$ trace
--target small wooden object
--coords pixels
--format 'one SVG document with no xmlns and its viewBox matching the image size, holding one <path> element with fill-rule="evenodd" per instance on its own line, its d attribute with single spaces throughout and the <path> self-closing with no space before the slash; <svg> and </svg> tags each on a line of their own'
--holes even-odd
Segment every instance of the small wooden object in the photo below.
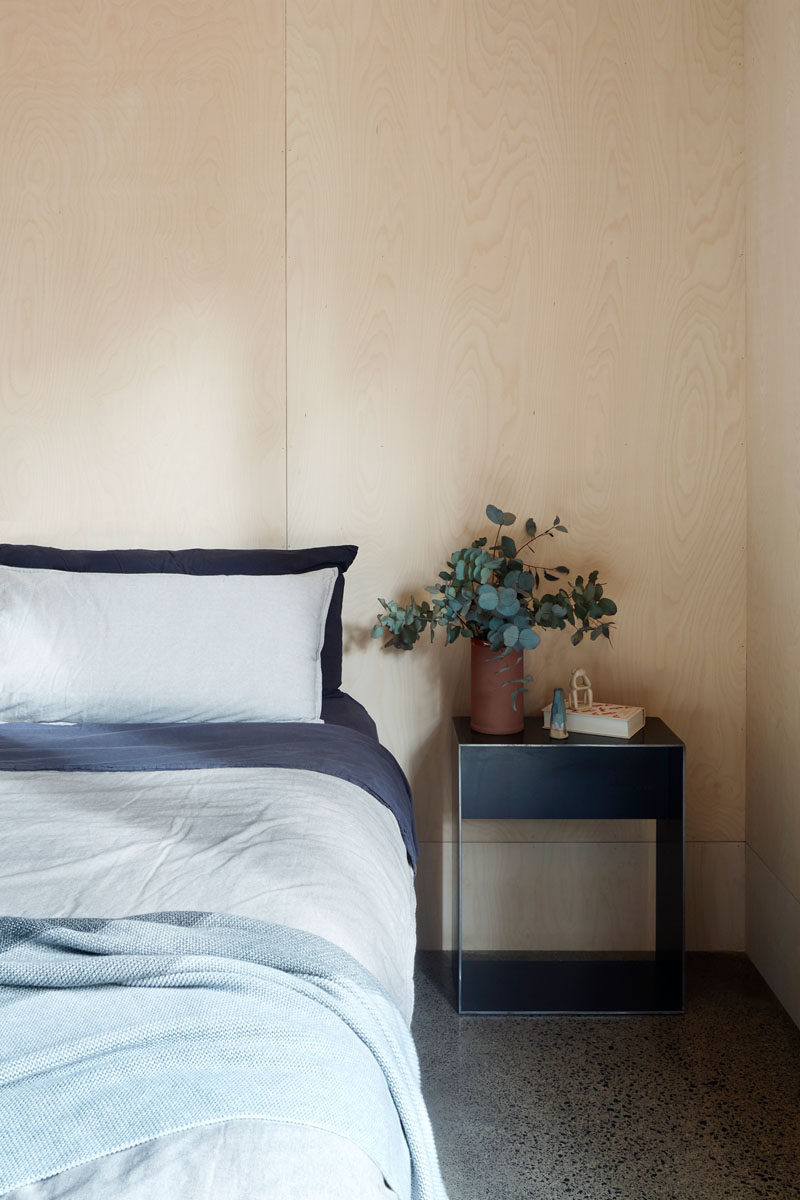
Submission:
<svg viewBox="0 0 800 1200">
<path fill-rule="evenodd" d="M 584 668 L 577 668 L 571 673 L 569 688 L 569 705 L 576 712 L 591 706 L 593 702 L 593 694 L 590 680 Z"/>
</svg>

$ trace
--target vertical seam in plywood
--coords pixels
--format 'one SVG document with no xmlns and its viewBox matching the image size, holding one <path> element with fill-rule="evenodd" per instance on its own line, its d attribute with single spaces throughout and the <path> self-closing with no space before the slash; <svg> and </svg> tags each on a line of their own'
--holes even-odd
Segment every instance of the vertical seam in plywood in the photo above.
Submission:
<svg viewBox="0 0 800 1200">
<path fill-rule="evenodd" d="M 285 0 L 284 5 L 284 232 L 284 527 L 284 546 L 289 547 L 289 496 L 288 492 L 289 466 L 289 409 L 288 386 L 288 206 L 288 6 L 289 0 Z"/>
<path fill-rule="evenodd" d="M 751 396 L 750 391 L 751 375 L 749 269 L 750 242 L 748 150 L 749 146 L 748 93 L 748 9 L 744 3 L 742 9 L 742 113 L 743 181 L 744 263 L 743 275 L 744 303 L 744 479 L 745 501 L 745 560 L 744 635 L 745 639 L 744 738 L 744 835 L 745 857 L 744 892 L 744 934 L 745 952 L 749 954 L 751 942 L 749 928 L 750 898 L 748 881 L 747 854 L 750 847 L 750 756 L 751 752 L 750 707 L 751 680 L 750 643 L 751 536 L 750 531 L 751 514 L 750 461 Z"/>
<path fill-rule="evenodd" d="M 744 790 L 744 846 L 749 846 L 750 828 L 750 797 L 749 793 L 750 765 L 750 727 L 749 712 L 750 690 L 750 607 L 749 603 L 751 578 L 750 543 L 750 426 L 751 408 L 750 385 L 750 329 L 748 272 L 749 239 L 748 106 L 748 10 L 743 3 L 742 12 L 742 135 L 743 157 L 743 232 L 744 254 L 743 280 L 744 298 L 744 363 L 743 382 L 744 404 L 744 479 L 745 501 L 745 564 L 744 631 L 745 635 L 744 744 L 745 767 Z M 747 912 L 748 906 L 747 885 L 745 880 L 745 928 L 747 942 Z"/>
</svg>

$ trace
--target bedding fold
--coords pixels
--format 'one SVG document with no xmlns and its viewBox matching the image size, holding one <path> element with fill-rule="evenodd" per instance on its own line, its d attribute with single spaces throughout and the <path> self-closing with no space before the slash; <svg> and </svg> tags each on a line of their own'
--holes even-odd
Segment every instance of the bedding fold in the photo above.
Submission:
<svg viewBox="0 0 800 1200">
<path fill-rule="evenodd" d="M 418 846 L 410 787 L 402 769 L 388 750 L 368 735 L 342 725 L 313 725 L 301 723 L 155 723 L 59 725 L 15 722 L 0 725 L 0 771 L 121 772 L 267 767 L 298 768 L 334 776 L 361 787 L 394 813 L 412 866 L 416 870 Z"/>
</svg>

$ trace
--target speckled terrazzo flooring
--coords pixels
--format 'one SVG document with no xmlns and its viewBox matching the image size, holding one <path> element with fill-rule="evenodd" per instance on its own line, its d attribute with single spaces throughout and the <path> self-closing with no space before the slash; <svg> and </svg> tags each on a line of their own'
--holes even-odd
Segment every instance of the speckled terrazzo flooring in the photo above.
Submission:
<svg viewBox="0 0 800 1200">
<path fill-rule="evenodd" d="M 687 959 L 686 1013 L 682 1016 L 590 1017 L 459 1017 L 453 1006 L 450 955 L 429 952 L 418 954 L 414 1030 L 428 1104 L 450 1200 L 787 1200 L 800 1197 L 800 1033 L 745 956 L 692 954 Z"/>
</svg>

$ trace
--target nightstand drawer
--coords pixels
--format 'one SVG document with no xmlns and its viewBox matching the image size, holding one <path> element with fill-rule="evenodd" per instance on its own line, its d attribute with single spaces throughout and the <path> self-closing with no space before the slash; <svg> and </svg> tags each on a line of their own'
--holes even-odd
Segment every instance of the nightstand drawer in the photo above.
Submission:
<svg viewBox="0 0 800 1200">
<path fill-rule="evenodd" d="M 593 819 L 680 818 L 680 811 L 670 811 L 670 796 L 677 794 L 670 788 L 671 758 L 677 770 L 682 766 L 680 755 L 669 747 L 629 746 L 627 742 L 600 746 L 578 744 L 574 734 L 567 742 L 555 742 L 549 745 L 506 745 L 500 755 L 495 747 L 477 745 L 461 746 L 459 752 L 461 819 L 556 818 Z"/>
</svg>

